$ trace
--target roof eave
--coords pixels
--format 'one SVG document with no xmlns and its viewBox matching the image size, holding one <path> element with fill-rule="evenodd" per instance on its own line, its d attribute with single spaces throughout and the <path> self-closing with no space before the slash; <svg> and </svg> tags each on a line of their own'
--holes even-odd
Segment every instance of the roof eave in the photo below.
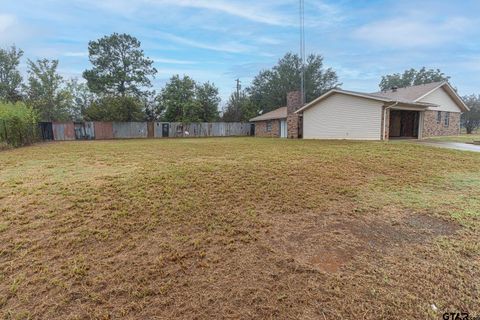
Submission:
<svg viewBox="0 0 480 320">
<path fill-rule="evenodd" d="M 435 108 L 439 106 L 432 104 L 408 103 L 399 101 L 395 101 L 392 105 L 388 106 L 393 109 L 402 110 L 402 108 L 406 110 L 419 111 L 424 111 L 429 109 L 427 108 Z"/>
<path fill-rule="evenodd" d="M 288 117 L 270 117 L 272 118 L 268 117 L 270 118 L 263 118 L 259 119 L 253 118 L 248 121 L 251 122 L 256 122 L 263 121 L 276 120 L 285 119 Z"/>
</svg>

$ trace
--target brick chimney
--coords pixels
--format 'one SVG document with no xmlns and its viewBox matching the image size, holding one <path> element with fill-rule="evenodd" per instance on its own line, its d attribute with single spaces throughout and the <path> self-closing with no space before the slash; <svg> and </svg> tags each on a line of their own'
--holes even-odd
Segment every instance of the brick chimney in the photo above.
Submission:
<svg viewBox="0 0 480 320">
<path fill-rule="evenodd" d="M 301 136 L 301 120 L 300 115 L 293 113 L 303 106 L 302 103 L 302 97 L 300 91 L 294 91 L 287 94 L 287 134 L 288 138 L 296 139 Z"/>
<path fill-rule="evenodd" d="M 299 91 L 294 91 L 287 93 L 287 114 L 291 114 L 295 112 L 297 110 L 302 107 L 302 101 L 301 92 Z"/>
</svg>

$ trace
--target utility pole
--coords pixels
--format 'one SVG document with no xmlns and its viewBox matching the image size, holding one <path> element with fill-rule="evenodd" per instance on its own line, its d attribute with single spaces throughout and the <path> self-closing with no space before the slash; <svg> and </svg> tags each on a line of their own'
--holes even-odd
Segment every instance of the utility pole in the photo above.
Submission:
<svg viewBox="0 0 480 320">
<path fill-rule="evenodd" d="M 237 99 L 239 98 L 241 87 L 241 82 L 239 78 L 238 78 L 234 81 L 236 81 L 236 89 Z"/>
<path fill-rule="evenodd" d="M 239 78 L 238 78 L 234 81 L 236 81 L 236 89 L 235 106 L 235 111 L 239 117 L 240 115 L 240 98 L 241 82 Z"/>
</svg>

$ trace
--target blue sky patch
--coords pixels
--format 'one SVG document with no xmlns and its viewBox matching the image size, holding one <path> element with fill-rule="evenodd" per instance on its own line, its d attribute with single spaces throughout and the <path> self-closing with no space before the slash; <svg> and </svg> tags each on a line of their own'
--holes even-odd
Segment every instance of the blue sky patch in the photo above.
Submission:
<svg viewBox="0 0 480 320">
<path fill-rule="evenodd" d="M 87 49 L 88 41 L 116 32 L 131 34 L 140 40 L 147 56 L 153 59 L 159 72 L 154 82 L 156 91 L 174 74 L 187 74 L 197 80 L 214 82 L 219 88 L 224 102 L 235 88 L 235 79 L 239 77 L 246 86 L 261 69 L 270 67 L 288 51 L 299 52 L 298 0 L 101 0 L 16 0 L 0 0 L 0 46 L 4 47 L 14 44 L 23 49 L 27 58 L 54 58 L 60 60 L 60 72 L 66 77 L 81 77 L 82 71 L 89 67 Z M 306 36 L 306 53 L 318 53 L 324 56 L 326 66 L 336 69 L 344 89 L 372 92 L 377 90 L 382 75 L 402 71 L 408 68 L 438 68 L 452 77 L 451 81 L 461 94 L 480 93 L 480 21 L 477 16 L 480 9 L 480 1 L 422 0 L 382 1 L 378 0 L 350 1 L 305 0 Z M 22 69 L 27 67 L 23 60 Z"/>
</svg>

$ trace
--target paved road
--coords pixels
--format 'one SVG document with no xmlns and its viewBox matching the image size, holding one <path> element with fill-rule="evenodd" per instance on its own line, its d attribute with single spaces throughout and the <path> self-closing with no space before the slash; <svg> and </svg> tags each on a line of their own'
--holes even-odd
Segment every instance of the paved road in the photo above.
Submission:
<svg viewBox="0 0 480 320">
<path fill-rule="evenodd" d="M 422 141 L 417 142 L 424 145 L 431 146 L 445 148 L 464 151 L 480 152 L 480 145 L 475 145 L 466 143 L 450 142 L 442 142 Z"/>
</svg>

